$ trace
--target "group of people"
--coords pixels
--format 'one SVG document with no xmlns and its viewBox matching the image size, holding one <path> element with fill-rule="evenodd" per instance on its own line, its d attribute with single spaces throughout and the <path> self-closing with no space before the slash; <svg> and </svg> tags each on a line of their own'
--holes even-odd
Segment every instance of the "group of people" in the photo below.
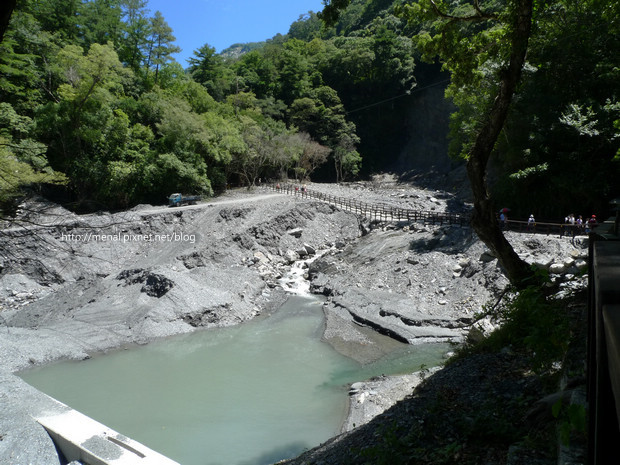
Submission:
<svg viewBox="0 0 620 465">
<path fill-rule="evenodd" d="M 573 237 L 583 231 L 587 234 L 591 231 L 593 227 L 597 225 L 597 220 L 596 215 L 593 214 L 588 220 L 584 220 L 581 214 L 576 219 L 575 214 L 571 213 L 565 217 L 563 226 L 561 236 L 566 235 L 572 235 Z"/>
<path fill-rule="evenodd" d="M 307 192 L 307 188 L 305 184 L 302 186 L 301 187 L 301 192 L 302 194 L 306 194 Z M 300 187 L 296 185 L 295 186 L 294 188 L 295 194 L 298 194 L 300 190 Z M 278 192 L 281 188 L 280 183 L 277 183 L 275 187 Z"/>
<path fill-rule="evenodd" d="M 597 218 L 594 214 L 586 220 L 584 220 L 582 215 L 576 216 L 571 213 L 564 218 L 564 222 L 561 225 L 561 229 L 560 236 L 569 235 L 573 237 L 583 233 L 588 234 L 597 224 Z M 503 230 L 507 228 L 508 220 L 507 215 L 508 209 L 504 209 L 500 211 L 499 220 L 500 226 Z M 534 214 L 530 214 L 527 222 L 526 231 L 534 231 L 536 226 L 536 222 Z"/>
</svg>

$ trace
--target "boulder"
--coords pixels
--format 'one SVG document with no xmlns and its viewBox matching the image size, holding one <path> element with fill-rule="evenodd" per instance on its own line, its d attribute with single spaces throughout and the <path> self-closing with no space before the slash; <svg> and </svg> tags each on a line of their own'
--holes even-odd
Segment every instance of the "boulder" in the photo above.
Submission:
<svg viewBox="0 0 620 465">
<path fill-rule="evenodd" d="M 304 244 L 304 247 L 307 253 L 307 255 L 309 255 L 311 256 L 316 254 L 316 249 L 313 247 L 307 244 Z"/>
<path fill-rule="evenodd" d="M 539 259 L 537 260 L 536 260 L 532 263 L 537 267 L 543 269 L 549 269 L 553 262 L 550 260 L 545 260 Z"/>
<path fill-rule="evenodd" d="M 284 254 L 283 258 L 285 259 L 288 264 L 292 264 L 300 258 L 297 252 L 291 250 L 287 250 Z"/>
<path fill-rule="evenodd" d="M 576 260 L 574 258 L 570 257 L 566 259 L 565 259 L 563 263 L 565 267 L 567 269 L 573 266 L 574 265 Z"/>
<path fill-rule="evenodd" d="M 582 270 L 586 268 L 587 266 L 587 261 L 582 259 L 577 259 L 574 264 L 575 266 L 578 270 Z"/>
<path fill-rule="evenodd" d="M 254 263 L 266 264 L 270 261 L 268 257 L 263 253 L 259 251 L 253 253 L 253 259 Z"/>
<path fill-rule="evenodd" d="M 549 266 L 549 272 L 552 274 L 560 274 L 564 272 L 565 270 L 565 265 L 561 263 L 554 263 Z"/>
</svg>

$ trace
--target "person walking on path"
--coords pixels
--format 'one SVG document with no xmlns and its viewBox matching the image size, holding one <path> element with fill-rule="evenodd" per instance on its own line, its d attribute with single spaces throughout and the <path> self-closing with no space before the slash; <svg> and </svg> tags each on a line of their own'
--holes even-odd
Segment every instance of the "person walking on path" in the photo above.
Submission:
<svg viewBox="0 0 620 465">
<path fill-rule="evenodd" d="M 566 215 L 564 219 L 564 221 L 561 227 L 561 230 L 560 237 L 562 237 L 567 234 L 568 229 L 569 219 L 570 215 Z"/>
<path fill-rule="evenodd" d="M 500 212 L 499 221 L 500 219 L 500 228 L 503 230 L 507 229 L 508 222 L 507 213 L 510 210 L 507 208 L 503 208 Z"/>
<path fill-rule="evenodd" d="M 535 219 L 533 214 L 531 214 L 528 219 L 527 226 L 527 231 L 534 231 L 535 225 Z"/>
</svg>

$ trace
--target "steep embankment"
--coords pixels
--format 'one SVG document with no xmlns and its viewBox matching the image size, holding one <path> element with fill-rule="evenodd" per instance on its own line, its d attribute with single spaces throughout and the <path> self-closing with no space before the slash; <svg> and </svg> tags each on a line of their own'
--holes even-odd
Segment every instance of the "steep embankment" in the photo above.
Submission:
<svg viewBox="0 0 620 465">
<path fill-rule="evenodd" d="M 58 212 L 38 220 L 53 224 L 48 227 L 7 230 L 0 237 L 2 250 L 7 251 L 2 270 L 2 318 L 10 329 L 0 343 L 5 368 L 13 370 L 62 358 L 82 358 L 93 352 L 131 343 L 144 343 L 154 338 L 190 331 L 197 327 L 232 325 L 247 320 L 265 309 L 273 300 L 277 306 L 277 279 L 306 246 L 312 251 L 329 246 L 333 240 L 346 243 L 357 238 L 359 230 L 356 218 L 324 204 L 299 204 L 293 199 L 278 195 L 262 196 L 246 196 L 242 202 L 218 202 L 193 208 L 171 209 L 141 208 L 121 214 L 76 217 L 66 212 Z M 27 351 L 11 350 L 13 346 L 29 347 Z M 37 344 L 23 344 L 24 338 Z"/>
</svg>

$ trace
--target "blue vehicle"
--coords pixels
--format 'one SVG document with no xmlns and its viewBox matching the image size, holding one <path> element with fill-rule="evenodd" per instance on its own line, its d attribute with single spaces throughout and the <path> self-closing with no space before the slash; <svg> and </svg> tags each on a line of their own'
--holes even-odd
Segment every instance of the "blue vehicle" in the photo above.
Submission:
<svg viewBox="0 0 620 465">
<path fill-rule="evenodd" d="M 175 207 L 185 205 L 194 205 L 201 200 L 201 196 L 185 196 L 179 193 L 174 193 L 169 196 L 169 207 Z"/>
</svg>

